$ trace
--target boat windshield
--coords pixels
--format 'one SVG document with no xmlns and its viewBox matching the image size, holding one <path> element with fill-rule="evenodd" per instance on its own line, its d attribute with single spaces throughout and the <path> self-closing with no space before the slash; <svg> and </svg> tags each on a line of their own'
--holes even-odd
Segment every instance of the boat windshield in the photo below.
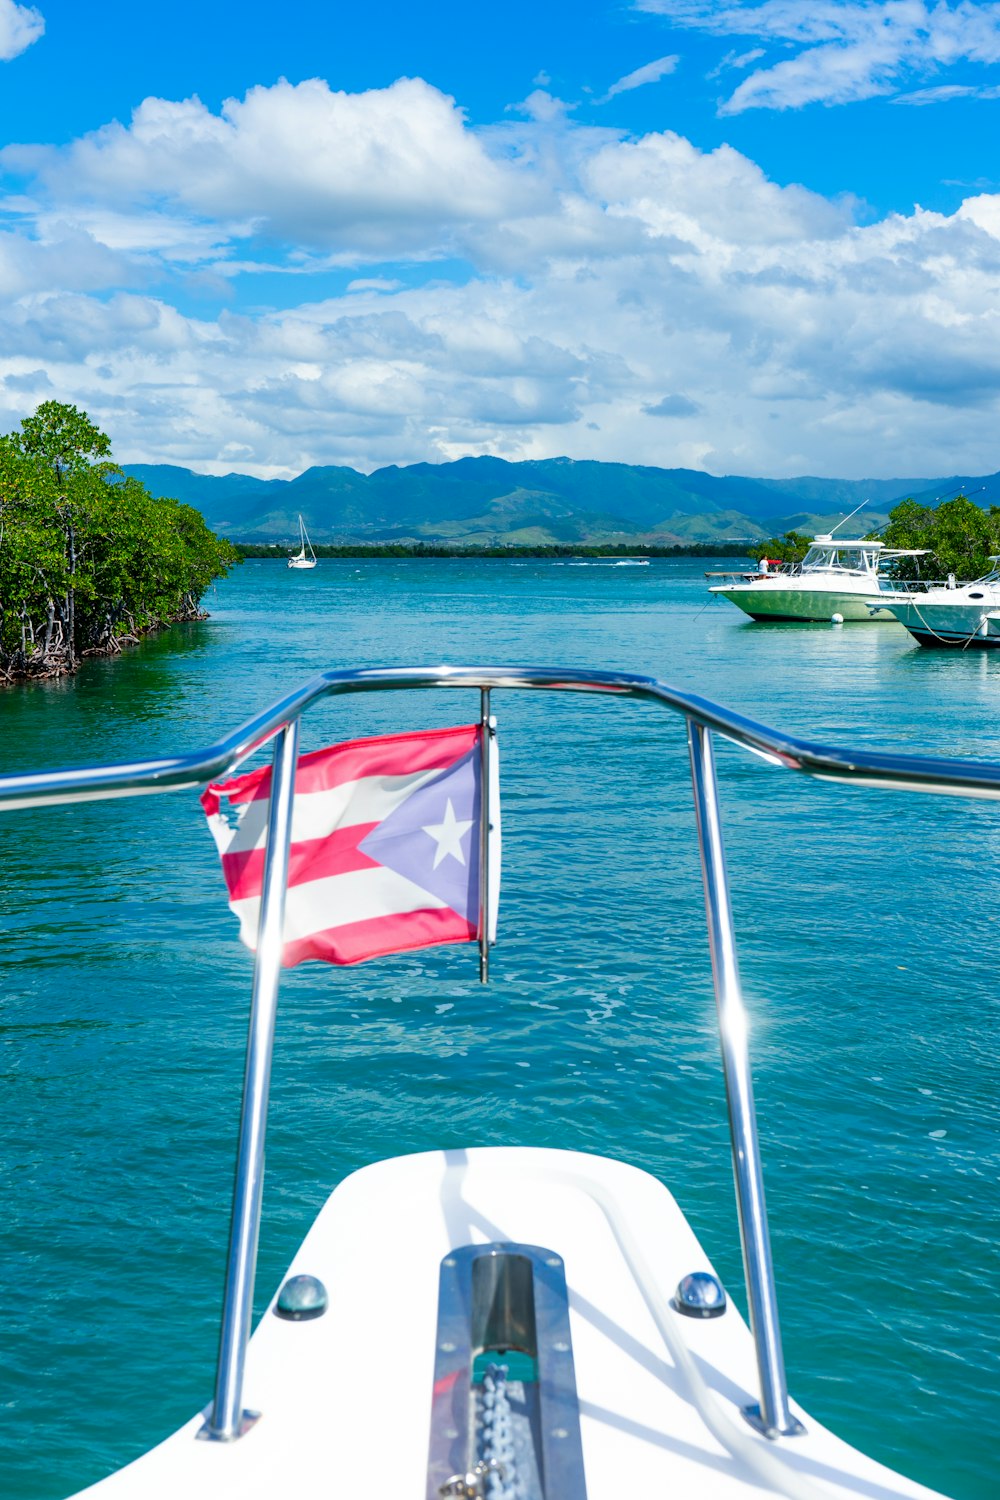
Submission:
<svg viewBox="0 0 1000 1500">
<path fill-rule="evenodd" d="M 855 544 L 849 545 L 828 543 L 811 546 L 803 559 L 801 566 L 803 571 L 834 570 L 855 573 L 876 573 L 880 548 L 874 545 Z"/>
</svg>

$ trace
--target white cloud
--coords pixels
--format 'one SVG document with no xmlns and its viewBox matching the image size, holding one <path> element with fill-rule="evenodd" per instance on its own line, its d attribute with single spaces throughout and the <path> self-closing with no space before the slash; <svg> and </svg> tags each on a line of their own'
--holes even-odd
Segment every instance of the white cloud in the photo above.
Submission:
<svg viewBox="0 0 1000 1500">
<path fill-rule="evenodd" d="M 1000 241 L 1000 193 L 985 193 L 964 201 L 956 217 L 960 220 L 968 221 L 976 225 L 998 241 Z"/>
<path fill-rule="evenodd" d="M 682 395 L 676 394 L 671 394 L 654 403 L 645 405 L 642 409 L 645 414 L 653 416 L 672 417 L 696 416 L 702 409 L 697 403 Z"/>
<path fill-rule="evenodd" d="M 357 278 L 349 283 L 346 289 L 348 293 L 354 293 L 367 291 L 388 292 L 399 290 L 403 283 L 397 279 L 381 277 Z"/>
<path fill-rule="evenodd" d="M 750 73 L 722 106 L 720 113 L 737 113 L 752 108 L 789 109 L 816 102 L 835 105 L 893 93 L 913 81 L 932 77 L 943 68 L 961 62 L 990 65 L 1000 61 L 1000 4 L 961 0 L 815 0 L 807 6 L 800 0 L 735 0 L 635 0 L 636 8 L 668 17 L 673 24 L 710 34 L 754 38 L 796 53 Z"/>
<path fill-rule="evenodd" d="M 743 70 L 766 55 L 764 48 L 755 47 L 743 52 L 730 51 L 724 55 L 717 66 L 706 74 L 706 78 L 713 79 L 718 77 L 728 69 L 737 70 Z"/>
<path fill-rule="evenodd" d="M 727 263 L 740 259 L 749 245 L 788 242 L 796 244 L 842 232 L 850 220 L 849 208 L 832 206 L 827 199 L 796 186 L 782 188 L 769 181 L 758 166 L 728 145 L 705 154 L 673 131 L 601 148 L 587 165 L 586 182 L 604 202 L 613 219 L 645 227 L 647 234 L 672 237 L 689 250 Z"/>
<path fill-rule="evenodd" d="M 9 61 L 21 54 L 45 32 L 45 22 L 43 16 L 35 8 L 18 4 L 13 0 L 0 0 L 0 61 Z"/>
<path fill-rule="evenodd" d="M 859 225 L 850 204 L 771 181 L 756 163 L 727 145 L 707 153 L 672 131 L 633 139 L 576 125 L 565 111 L 538 107 L 532 117 L 473 132 L 453 102 L 418 80 L 357 96 L 332 95 L 322 84 L 255 91 L 217 116 L 196 102 L 142 104 L 129 128 L 111 127 L 59 151 L 18 148 L 6 157 L 26 178 L 6 201 L 0 248 L 0 408 L 13 422 L 46 392 L 82 405 L 110 431 L 120 457 L 271 474 L 337 461 L 361 468 L 484 452 L 519 458 L 559 454 L 661 464 L 698 463 L 719 472 L 864 474 L 993 470 L 1000 399 L 1000 194 L 976 191 L 954 216 L 918 211 Z M 327 296 L 330 270 L 356 264 L 344 292 Z M 397 204 L 395 195 L 408 168 L 421 183 Z M 267 128 L 273 126 L 275 163 L 266 161 Z M 403 128 L 411 111 L 416 147 Z"/>
<path fill-rule="evenodd" d="M 46 291 L 54 287 L 79 291 L 102 291 L 110 285 L 137 285 L 148 278 L 137 264 L 117 254 L 87 234 L 65 226 L 56 226 L 43 242 L 21 232 L 0 230 L 0 302 Z"/>
<path fill-rule="evenodd" d="M 294 86 L 286 82 L 251 89 L 243 100 L 228 100 L 216 116 L 195 97 L 179 102 L 148 98 L 135 111 L 128 127 L 112 123 L 65 148 L 9 147 L 0 153 L 0 162 L 9 171 L 32 172 L 59 202 L 115 207 L 123 200 L 238 225 L 274 241 L 359 255 L 405 251 L 445 239 L 456 224 L 486 220 L 523 206 L 524 180 L 510 165 L 490 158 L 451 100 L 419 79 L 401 79 L 388 88 L 353 95 L 334 91 L 316 78 Z"/>
<path fill-rule="evenodd" d="M 892 104 L 906 104 L 916 106 L 922 106 L 947 102 L 960 98 L 977 98 L 983 100 L 1000 98 L 1000 86 L 946 85 L 939 85 L 897 95 L 892 100 Z"/>
<path fill-rule="evenodd" d="M 639 67 L 612 84 L 600 102 L 606 102 L 617 95 L 651 83 L 655 83 L 674 72 L 680 60 L 678 55 L 668 55 Z"/>
</svg>

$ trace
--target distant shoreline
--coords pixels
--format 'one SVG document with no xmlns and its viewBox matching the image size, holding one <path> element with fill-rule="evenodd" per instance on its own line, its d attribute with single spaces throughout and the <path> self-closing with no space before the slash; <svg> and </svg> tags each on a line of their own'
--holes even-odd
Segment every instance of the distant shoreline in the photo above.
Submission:
<svg viewBox="0 0 1000 1500">
<path fill-rule="evenodd" d="M 315 544 L 314 550 L 318 558 L 344 558 L 348 559 L 389 558 L 517 559 L 526 558 L 640 558 L 722 557 L 745 556 L 752 541 L 727 544 L 709 543 L 664 546 L 640 544 L 589 545 L 547 544 L 516 546 L 453 546 L 435 543 L 399 544 Z M 232 542 L 233 546 L 244 558 L 286 560 L 290 549 L 285 545 Z"/>
</svg>

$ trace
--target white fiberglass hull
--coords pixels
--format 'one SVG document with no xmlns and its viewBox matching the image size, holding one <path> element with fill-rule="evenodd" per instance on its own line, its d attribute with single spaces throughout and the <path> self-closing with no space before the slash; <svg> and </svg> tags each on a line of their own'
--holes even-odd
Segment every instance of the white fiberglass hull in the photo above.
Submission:
<svg viewBox="0 0 1000 1500">
<path fill-rule="evenodd" d="M 466 1245 L 501 1241 L 545 1247 L 564 1265 L 569 1291 L 569 1342 L 551 1346 L 570 1354 L 574 1363 L 587 1500 L 622 1500 L 626 1496 L 697 1496 L 701 1500 L 757 1500 L 774 1494 L 805 1500 L 930 1500 L 934 1493 L 865 1458 L 800 1410 L 805 1433 L 771 1442 L 751 1428 L 740 1410 L 756 1400 L 757 1378 L 752 1336 L 731 1302 L 720 1317 L 703 1320 L 679 1315 L 669 1300 L 682 1277 L 712 1266 L 669 1192 L 646 1173 L 602 1158 L 552 1150 L 478 1149 L 429 1153 L 382 1162 L 352 1175 L 330 1196 L 290 1268 L 319 1277 L 329 1291 L 329 1309 L 321 1318 L 295 1324 L 266 1312 L 249 1345 L 244 1403 L 261 1417 L 238 1442 L 199 1442 L 200 1416 L 137 1461 L 83 1493 L 97 1500 L 263 1500 L 382 1495 L 398 1500 L 425 1500 L 439 1489 L 427 1481 L 431 1410 L 443 1396 L 434 1383 L 438 1341 L 438 1291 L 442 1260 Z"/>
<path fill-rule="evenodd" d="M 307 558 L 289 558 L 287 564 L 288 568 L 293 569 L 312 569 L 316 567 L 316 560 Z"/>
<path fill-rule="evenodd" d="M 772 579 L 765 576 L 749 582 L 714 586 L 709 591 L 727 599 L 756 620 L 775 620 L 830 621 L 834 614 L 839 614 L 844 621 L 892 621 L 894 617 L 887 609 L 873 613 L 868 603 L 874 592 L 871 580 L 859 577 L 857 590 L 846 586 L 843 580 L 832 581 L 800 582 L 778 575 Z"/>
<path fill-rule="evenodd" d="M 920 644 L 928 647 L 947 646 L 975 649 L 1000 647 L 1000 590 L 972 587 L 956 590 L 937 589 L 921 595 L 895 597 L 891 604 L 893 614 Z"/>
</svg>

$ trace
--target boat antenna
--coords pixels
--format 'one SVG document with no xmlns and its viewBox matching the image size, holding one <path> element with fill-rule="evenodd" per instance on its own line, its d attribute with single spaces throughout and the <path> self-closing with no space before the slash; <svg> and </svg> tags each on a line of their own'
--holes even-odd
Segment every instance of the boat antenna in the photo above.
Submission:
<svg viewBox="0 0 1000 1500">
<path fill-rule="evenodd" d="M 870 502 L 867 498 L 849 514 L 835 525 L 827 535 L 832 536 L 835 532 Z"/>
</svg>

